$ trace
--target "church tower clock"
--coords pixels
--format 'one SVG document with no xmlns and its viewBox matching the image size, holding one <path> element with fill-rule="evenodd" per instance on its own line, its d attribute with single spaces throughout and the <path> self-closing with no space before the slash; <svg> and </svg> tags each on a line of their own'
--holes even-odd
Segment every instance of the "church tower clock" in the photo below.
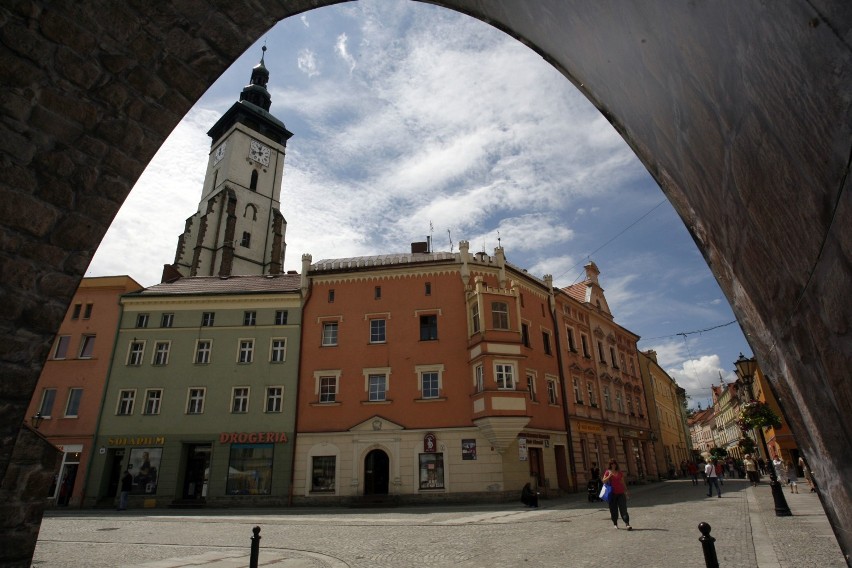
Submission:
<svg viewBox="0 0 852 568">
<path fill-rule="evenodd" d="M 280 198 L 286 142 L 292 135 L 280 120 L 270 114 L 271 97 L 267 89 L 269 74 L 264 61 L 266 46 L 260 61 L 252 70 L 250 82 L 241 92 L 239 99 L 213 126 L 207 134 L 213 139 L 198 212 L 186 220 L 185 230 L 179 238 L 174 264 L 164 270 L 164 280 L 180 277 L 278 274 L 282 272 L 286 245 L 285 241 L 286 221 L 280 211 Z"/>
</svg>

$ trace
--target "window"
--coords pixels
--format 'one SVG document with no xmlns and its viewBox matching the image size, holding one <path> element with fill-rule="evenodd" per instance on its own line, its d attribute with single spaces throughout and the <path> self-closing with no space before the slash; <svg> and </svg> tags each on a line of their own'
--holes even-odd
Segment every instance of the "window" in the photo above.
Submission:
<svg viewBox="0 0 852 568">
<path fill-rule="evenodd" d="M 338 343 L 338 322 L 323 322 L 322 341 L 322 346 L 336 346 Z"/>
<path fill-rule="evenodd" d="M 424 286 L 425 295 L 428 296 L 430 296 L 432 291 L 431 283 L 430 282 L 426 282 Z"/>
<path fill-rule="evenodd" d="M 573 329 L 567 326 L 566 331 L 566 335 L 568 342 L 568 347 L 571 352 L 577 352 Z"/>
<path fill-rule="evenodd" d="M 602 364 L 606 365 L 606 360 L 604 354 L 603 346 L 601 342 L 599 341 L 598 340 L 597 344 L 599 355 L 599 359 Z"/>
<path fill-rule="evenodd" d="M 507 390 L 512 390 L 515 388 L 514 383 L 514 367 L 510 364 L 499 364 L 495 364 L 495 375 L 498 389 Z"/>
<path fill-rule="evenodd" d="M 526 375 L 527 386 L 527 390 L 529 395 L 530 401 L 534 402 L 536 401 L 535 384 L 535 377 L 531 373 Z"/>
<path fill-rule="evenodd" d="M 282 338 L 274 338 L 271 340 L 270 353 L 270 362 L 275 363 L 283 363 L 286 359 L 286 339 Z"/>
<path fill-rule="evenodd" d="M 381 286 L 375 286 L 374 289 L 374 299 L 378 300 L 381 299 L 382 295 L 382 291 Z"/>
<path fill-rule="evenodd" d="M 288 310 L 277 310 L 275 313 L 275 317 L 274 324 L 277 325 L 286 325 L 288 321 Z"/>
<path fill-rule="evenodd" d="M 639 399 L 638 395 L 635 399 L 636 403 L 636 410 L 640 417 L 644 416 L 643 408 L 640 401 L 640 397 Z"/>
<path fill-rule="evenodd" d="M 251 176 L 250 179 L 250 185 L 249 189 L 256 192 L 258 180 L 258 174 L 257 170 L 252 170 Z"/>
<path fill-rule="evenodd" d="M 492 302 L 492 313 L 493 327 L 496 329 L 509 329 L 509 325 L 508 304 L 504 302 Z"/>
<path fill-rule="evenodd" d="M 573 387 L 573 391 L 575 399 L 575 403 L 582 405 L 583 403 L 582 395 L 580 387 L 579 380 L 577 377 L 573 377 L 572 381 Z"/>
<path fill-rule="evenodd" d="M 591 358 L 591 357 L 588 346 L 588 341 L 586 336 L 581 334 L 581 341 L 583 352 L 583 356 L 586 358 Z"/>
<path fill-rule="evenodd" d="M 170 342 L 156 342 L 154 355 L 153 364 L 157 366 L 163 366 L 168 364 L 169 355 L 170 349 Z"/>
<path fill-rule="evenodd" d="M 234 387 L 232 391 L 232 400 L 231 409 L 232 413 L 248 413 L 249 397 L 249 387 Z"/>
<path fill-rule="evenodd" d="M 482 392 L 484 389 L 484 369 L 482 365 L 476 365 L 474 372 L 474 383 L 476 392 Z"/>
<path fill-rule="evenodd" d="M 587 381 L 587 389 L 588 399 L 591 406 L 595 407 L 597 406 L 597 402 L 594 390 L 594 385 L 592 381 Z"/>
<path fill-rule="evenodd" d="M 556 381 L 552 379 L 547 380 L 548 403 L 554 405 L 558 403 L 557 389 L 557 385 Z"/>
<path fill-rule="evenodd" d="M 144 352 L 144 342 L 140 341 L 132 341 L 130 344 L 127 365 L 130 366 L 139 366 L 142 364 Z"/>
<path fill-rule="evenodd" d="M 473 333 L 479 333 L 480 329 L 479 307 L 478 302 L 474 302 L 471 306 L 470 310 L 472 327 Z"/>
<path fill-rule="evenodd" d="M 195 364 L 206 364 L 210 363 L 211 354 L 212 342 L 211 340 L 197 340 L 196 347 Z"/>
<path fill-rule="evenodd" d="M 611 411 L 612 409 L 609 386 L 603 386 L 603 392 L 604 406 L 606 410 Z"/>
<path fill-rule="evenodd" d="M 186 413 L 189 414 L 202 414 L 204 409 L 204 401 L 206 389 L 204 388 L 188 388 L 187 408 Z"/>
<path fill-rule="evenodd" d="M 165 328 L 169 328 L 173 327 L 174 317 L 174 313 L 163 313 L 161 317 L 161 326 L 159 327 Z"/>
<path fill-rule="evenodd" d="M 72 314 L 71 319 L 79 319 L 82 307 L 82 305 L 80 304 L 75 304 L 73 310 Z"/>
<path fill-rule="evenodd" d="M 83 318 L 86 319 L 90 319 L 92 314 L 93 308 L 93 304 L 89 303 L 85 305 L 85 306 Z"/>
<path fill-rule="evenodd" d="M 370 343 L 382 343 L 386 342 L 386 319 L 370 319 Z"/>
<path fill-rule="evenodd" d="M 231 444 L 226 489 L 226 495 L 269 495 L 271 491 L 273 472 L 273 464 L 274 444 Z"/>
<path fill-rule="evenodd" d="M 156 415 L 160 414 L 162 398 L 162 389 L 147 389 L 145 396 L 145 403 L 143 413 L 146 415 Z"/>
<path fill-rule="evenodd" d="M 68 398 L 65 411 L 65 417 L 77 417 L 83 392 L 83 388 L 71 388 L 68 394 Z"/>
<path fill-rule="evenodd" d="M 443 453 L 424 453 L 419 455 L 420 489 L 444 489 L 444 468 Z"/>
<path fill-rule="evenodd" d="M 319 403 L 331 403 L 336 402 L 337 384 L 337 376 L 324 376 L 319 378 Z"/>
<path fill-rule="evenodd" d="M 132 415 L 135 399 L 136 391 L 131 389 L 127 390 L 120 390 L 119 395 L 118 404 L 116 414 L 119 415 Z"/>
<path fill-rule="evenodd" d="M 529 333 L 529 328 L 526 323 L 522 323 L 521 326 L 522 342 L 524 346 L 528 348 L 531 347 Z"/>
<path fill-rule="evenodd" d="M 201 327 L 212 327 L 214 324 L 215 316 L 215 312 L 202 312 Z"/>
<path fill-rule="evenodd" d="M 430 399 L 439 398 L 442 385 L 442 377 L 444 369 L 443 365 L 431 365 L 427 366 L 416 366 L 415 371 L 419 376 L 419 386 L 421 393 L 421 397 L 425 399 Z"/>
<path fill-rule="evenodd" d="M 241 240 L 241 246 L 245 248 L 250 248 L 251 240 L 251 234 L 248 232 L 243 232 Z"/>
<path fill-rule="evenodd" d="M 610 347 L 609 349 L 610 353 L 610 358 L 612 366 L 617 369 L 619 368 L 618 363 L 616 356 L 616 352 L 614 347 Z"/>
<path fill-rule="evenodd" d="M 138 314 L 136 318 L 136 328 L 147 328 L 149 318 L 149 314 Z"/>
<path fill-rule="evenodd" d="M 387 374 L 368 374 L 368 401 L 386 401 L 387 381 Z"/>
<path fill-rule="evenodd" d="M 544 353 L 548 355 L 552 355 L 551 341 L 550 337 L 550 333 L 546 331 L 542 331 L 542 337 L 544 349 Z"/>
<path fill-rule="evenodd" d="M 430 341 L 438 339 L 437 320 L 437 315 L 424 315 L 420 317 L 420 341 Z"/>
<path fill-rule="evenodd" d="M 52 388 L 44 389 L 41 404 L 38 411 L 42 416 L 44 418 L 51 418 L 52 410 L 56 395 L 56 389 Z"/>
<path fill-rule="evenodd" d="M 616 390 L 616 405 L 619 413 L 624 413 L 624 406 L 623 401 L 622 394 L 620 390 Z"/>
<path fill-rule="evenodd" d="M 328 292 L 328 303 L 333 303 L 335 299 L 335 290 L 333 289 L 329 289 Z"/>
<path fill-rule="evenodd" d="M 278 413 L 282 412 L 283 402 L 283 387 L 277 386 L 275 387 L 267 387 L 266 392 L 266 413 Z"/>
<path fill-rule="evenodd" d="M 57 339 L 53 357 L 55 359 L 66 359 L 67 353 L 70 341 L 70 336 L 64 335 L 66 336 L 59 336 Z"/>
<path fill-rule="evenodd" d="M 244 315 L 243 326 L 252 326 L 256 325 L 256 311 L 245 311 Z"/>
<path fill-rule="evenodd" d="M 312 459 L 311 484 L 311 492 L 334 492 L 336 483 L 336 456 L 314 456 Z"/>
<path fill-rule="evenodd" d="M 88 359 L 92 358 L 95 344 L 95 335 L 83 335 L 81 339 L 81 344 L 80 349 L 79 358 L 84 359 Z"/>
<path fill-rule="evenodd" d="M 629 394 L 626 397 L 627 406 L 629 414 L 634 417 L 634 413 L 633 400 Z"/>
<path fill-rule="evenodd" d="M 239 363 L 253 363 L 254 339 L 239 339 L 238 360 Z"/>
</svg>

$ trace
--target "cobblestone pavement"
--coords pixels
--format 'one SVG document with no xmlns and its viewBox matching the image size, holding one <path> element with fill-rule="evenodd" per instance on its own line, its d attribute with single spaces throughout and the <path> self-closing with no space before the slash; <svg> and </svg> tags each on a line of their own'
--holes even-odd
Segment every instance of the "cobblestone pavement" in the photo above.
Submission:
<svg viewBox="0 0 852 568">
<path fill-rule="evenodd" d="M 752 488 L 744 481 L 726 480 L 721 498 L 706 498 L 706 487 L 686 481 L 670 481 L 631 488 L 629 508 L 632 531 L 613 529 L 607 509 L 600 503 L 588 503 L 584 494 L 544 501 L 540 509 L 529 509 L 517 504 L 394 508 L 386 509 L 301 508 L 273 510 L 135 511 L 57 511 L 46 514 L 34 558 L 34 567 L 117 567 L 176 568 L 180 567 L 229 568 L 247 565 L 252 526 L 262 526 L 260 566 L 280 568 L 408 567 L 439 566 L 468 568 L 537 567 L 610 567 L 614 565 L 641 567 L 704 566 L 697 524 L 710 523 L 721 567 L 843 567 L 847 566 L 815 493 L 786 494 L 794 517 L 775 517 L 769 486 Z"/>
</svg>

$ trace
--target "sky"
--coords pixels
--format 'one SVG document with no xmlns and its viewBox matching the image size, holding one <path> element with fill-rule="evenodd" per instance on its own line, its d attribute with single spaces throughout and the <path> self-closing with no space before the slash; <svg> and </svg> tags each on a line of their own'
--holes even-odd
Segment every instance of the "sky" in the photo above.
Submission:
<svg viewBox="0 0 852 568">
<path fill-rule="evenodd" d="M 478 20 L 439 7 L 403 0 L 363 0 L 314 10 L 278 23 L 214 83 L 167 139 L 136 184 L 97 251 L 86 276 L 128 274 L 147 287 L 159 282 L 164 264 L 171 263 L 186 219 L 197 211 L 211 142 L 206 132 L 238 98 L 265 46 L 273 113 L 295 134 L 288 142 L 280 205 L 287 221 L 285 270 L 301 270 L 301 254 L 310 253 L 316 260 L 409 251 L 410 243 L 433 236 L 433 250 L 458 250 L 458 241 L 469 240 L 472 250 L 492 252 L 501 243 L 509 261 L 535 275 L 553 274 L 555 285 L 564 287 L 583 279 L 583 264 L 592 259 L 601 271 L 600 281 L 616 322 L 640 336 L 639 349 L 655 349 L 660 365 L 688 392 L 691 408 L 710 404 L 710 385 L 735 379 L 733 360 L 751 351 L 720 288 L 677 214 L 637 157 L 606 120 L 569 81 L 526 46 Z"/>
</svg>

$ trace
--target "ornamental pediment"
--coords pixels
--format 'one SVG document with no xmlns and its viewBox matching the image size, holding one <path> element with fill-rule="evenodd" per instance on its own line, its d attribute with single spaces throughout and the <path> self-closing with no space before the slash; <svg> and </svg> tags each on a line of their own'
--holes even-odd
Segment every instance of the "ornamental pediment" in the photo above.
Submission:
<svg viewBox="0 0 852 568">
<path fill-rule="evenodd" d="M 598 338 L 602 338 L 606 335 L 605 334 L 601 328 L 599 327 L 601 326 L 596 326 L 592 333 Z"/>
<path fill-rule="evenodd" d="M 387 431 L 404 430 L 403 426 L 382 417 L 378 415 L 374 415 L 373 417 L 358 424 L 348 430 L 354 432 L 381 431 Z"/>
</svg>

